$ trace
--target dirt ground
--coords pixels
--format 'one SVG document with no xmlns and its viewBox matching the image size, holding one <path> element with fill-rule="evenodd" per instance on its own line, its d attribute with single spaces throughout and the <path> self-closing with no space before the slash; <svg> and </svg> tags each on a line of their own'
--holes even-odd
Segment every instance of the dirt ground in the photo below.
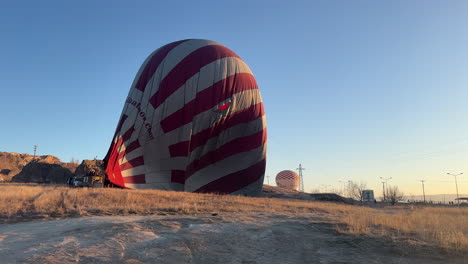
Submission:
<svg viewBox="0 0 468 264">
<path fill-rule="evenodd" d="M 287 216 L 245 213 L 240 214 L 224 214 L 189 215 L 117 216 L 99 216 L 36 221 L 10 224 L 0 224 L 0 263 L 183 263 L 243 263 L 391 263 L 468 263 L 462 256 L 450 256 L 433 250 L 413 249 L 377 238 L 359 237 L 341 234 L 335 231 L 335 225 L 323 221 L 315 215 Z"/>
</svg>

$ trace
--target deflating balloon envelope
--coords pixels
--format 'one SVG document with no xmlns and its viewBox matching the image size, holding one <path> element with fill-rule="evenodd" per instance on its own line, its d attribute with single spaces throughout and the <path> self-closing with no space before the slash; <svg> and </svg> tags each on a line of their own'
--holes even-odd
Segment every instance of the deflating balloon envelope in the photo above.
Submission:
<svg viewBox="0 0 468 264">
<path fill-rule="evenodd" d="M 221 44 L 209 40 L 189 39 L 170 43 L 158 49 L 147 58 L 137 74 L 128 94 L 116 131 L 105 159 L 108 179 L 112 184 L 125 188 L 179 190 L 194 192 L 207 192 L 257 195 L 261 192 L 266 164 L 266 124 L 263 103 L 255 78 L 249 68 L 239 56 Z"/>
</svg>

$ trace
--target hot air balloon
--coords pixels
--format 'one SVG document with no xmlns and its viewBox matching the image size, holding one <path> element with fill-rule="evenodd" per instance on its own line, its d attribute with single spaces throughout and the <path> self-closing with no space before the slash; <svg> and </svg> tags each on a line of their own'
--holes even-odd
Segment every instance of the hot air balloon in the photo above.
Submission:
<svg viewBox="0 0 468 264">
<path fill-rule="evenodd" d="M 284 188 L 293 190 L 297 190 L 299 186 L 299 182 L 300 180 L 299 176 L 296 172 L 289 170 L 284 170 L 280 172 L 279 172 L 276 177 L 276 182 L 277 186 Z"/>
<path fill-rule="evenodd" d="M 145 61 L 138 72 L 131 87 L 107 155 L 104 160 L 106 164 L 106 173 L 111 184 L 125 188 L 140 189 L 158 189 L 194 192 L 210 192 L 228 194 L 258 195 L 262 188 L 266 162 L 266 120 L 261 96 L 255 79 L 250 69 L 240 57 L 228 48 L 214 41 L 198 39 L 189 39 L 170 43 L 154 51 Z"/>
</svg>

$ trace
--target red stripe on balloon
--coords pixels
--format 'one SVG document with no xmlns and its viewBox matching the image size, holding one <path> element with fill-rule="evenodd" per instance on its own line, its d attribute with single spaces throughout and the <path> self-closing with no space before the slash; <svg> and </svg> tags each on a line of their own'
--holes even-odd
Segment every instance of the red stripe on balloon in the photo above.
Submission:
<svg viewBox="0 0 468 264">
<path fill-rule="evenodd" d="M 121 160 L 125 155 L 126 154 L 125 150 L 123 151 L 121 151 L 117 157 L 117 161 Z"/>
<path fill-rule="evenodd" d="M 106 169 L 106 172 L 108 176 L 108 178 L 112 183 L 121 187 L 125 187 L 118 161 L 118 157 L 119 153 L 118 150 L 123 143 L 122 138 L 120 138 L 116 143 L 111 145 L 110 152 Z"/>
<path fill-rule="evenodd" d="M 122 140 L 122 144 L 128 140 L 130 138 L 134 131 L 135 130 L 134 127 L 132 127 L 129 129 L 122 135 L 121 140 Z M 126 150 L 124 150 L 119 153 L 117 157 L 117 161 L 122 159 L 125 154 L 127 153 Z M 120 146 L 119 147 L 120 149 Z"/>
<path fill-rule="evenodd" d="M 190 147 L 189 151 L 193 150 L 197 147 L 203 145 L 211 138 L 216 137 L 223 131 L 229 128 L 239 124 L 246 123 L 253 121 L 264 115 L 264 110 L 263 103 L 259 103 L 254 105 L 253 105 L 248 108 L 238 112 L 219 122 L 213 127 L 204 130 L 191 136 Z"/>
<path fill-rule="evenodd" d="M 208 88 L 203 90 L 197 94 L 195 99 L 189 102 L 182 108 L 167 117 L 160 123 L 162 128 L 165 133 L 171 131 L 191 122 L 194 116 L 212 108 L 223 101 L 229 98 L 234 94 L 247 90 L 258 89 L 254 76 L 249 73 L 241 73 L 234 75 L 220 81 Z"/>
<path fill-rule="evenodd" d="M 264 115 L 264 110 L 263 103 L 258 103 L 247 108 L 241 111 L 235 113 L 220 121 L 214 126 L 201 131 L 191 136 L 190 143 L 187 141 L 180 142 L 169 146 L 172 155 L 175 150 L 184 149 L 189 145 L 187 154 L 180 156 L 187 156 L 189 151 L 190 152 L 196 148 L 204 144 L 211 138 L 217 137 L 223 131 L 229 128 L 239 124 L 246 123 L 253 121 Z M 171 149 L 174 149 L 172 152 Z"/>
<path fill-rule="evenodd" d="M 119 133 L 124 123 L 128 117 L 127 115 L 123 114 L 120 119 L 119 121 L 113 137 L 112 140 L 115 140 L 116 135 Z M 108 151 L 103 161 L 107 163 L 111 154 L 111 152 L 113 149 L 114 144 L 111 144 L 111 146 Z"/>
<path fill-rule="evenodd" d="M 261 178 L 265 174 L 266 160 L 264 159 L 259 162 L 243 170 L 232 173 L 225 176 L 219 179 L 213 181 L 203 186 L 195 191 L 196 192 L 206 193 L 211 192 L 219 193 L 224 194 L 228 194 L 240 190 L 245 187 L 255 182 Z"/>
<path fill-rule="evenodd" d="M 137 139 L 136 141 L 135 141 L 130 144 L 129 145 L 124 151 L 120 152 L 120 154 L 118 156 L 117 160 L 121 160 L 125 155 L 129 153 L 135 149 L 136 149 L 141 146 L 140 145 Z"/>
<path fill-rule="evenodd" d="M 126 114 L 122 115 L 122 116 L 117 126 L 115 134 L 116 133 L 117 135 L 118 131 L 119 133 L 124 123 L 128 117 L 128 115 L 124 115 Z"/>
<path fill-rule="evenodd" d="M 125 142 L 129 139 L 130 139 L 131 136 L 135 130 L 134 127 L 132 127 L 126 131 L 122 136 L 123 143 L 124 142 Z"/>
<path fill-rule="evenodd" d="M 145 176 L 145 174 L 139 174 L 141 175 L 137 175 L 125 177 L 123 179 L 125 183 L 143 184 L 146 183 Z"/>
<path fill-rule="evenodd" d="M 178 89 L 184 85 L 187 80 L 200 71 L 201 68 L 210 63 L 226 57 L 235 57 L 239 58 L 238 55 L 226 47 L 218 45 L 210 45 L 199 48 L 187 56 L 179 63 L 171 71 L 162 81 L 157 92 L 150 98 L 150 102 L 155 109 L 160 105 L 172 94 Z"/>
<path fill-rule="evenodd" d="M 120 170 L 122 171 L 126 170 L 139 166 L 144 165 L 144 161 L 143 156 L 141 156 L 126 162 L 120 165 Z"/>
<path fill-rule="evenodd" d="M 175 182 L 177 183 L 184 184 L 185 182 L 185 171 L 183 170 L 172 170 L 171 175 L 171 182 Z"/>
<path fill-rule="evenodd" d="M 187 166 L 186 172 L 187 178 L 189 177 L 197 171 L 209 166 L 228 157 L 239 153 L 246 152 L 259 147 L 263 145 L 266 141 L 266 129 L 251 135 L 235 139 L 223 145 L 217 149 L 207 153 L 198 160 L 194 161 Z"/>
<path fill-rule="evenodd" d="M 171 157 L 186 156 L 188 155 L 189 149 L 189 141 L 183 141 L 176 144 L 171 145 L 169 146 L 169 150 Z"/>
<path fill-rule="evenodd" d="M 139 78 L 135 86 L 136 90 L 144 91 L 146 86 L 151 79 L 154 74 L 163 60 L 171 50 L 178 46 L 180 44 L 189 40 L 187 39 L 168 44 L 162 47 L 154 54 L 150 60 L 146 65 L 144 69 L 141 73 Z"/>
<path fill-rule="evenodd" d="M 129 153 L 138 148 L 141 146 L 138 140 L 138 139 L 134 141 L 127 146 L 125 150 L 126 153 Z"/>
</svg>

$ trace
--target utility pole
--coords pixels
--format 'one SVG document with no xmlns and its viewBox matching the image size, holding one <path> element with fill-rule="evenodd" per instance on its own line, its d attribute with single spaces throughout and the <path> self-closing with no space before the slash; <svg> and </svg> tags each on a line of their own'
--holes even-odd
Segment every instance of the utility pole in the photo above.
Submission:
<svg viewBox="0 0 468 264">
<path fill-rule="evenodd" d="M 420 180 L 422 183 L 423 195 L 424 199 L 424 203 L 426 203 L 425 194 L 424 184 L 425 180 Z"/>
<path fill-rule="evenodd" d="M 35 160 L 36 155 L 37 145 L 34 145 L 34 151 L 33 160 Z"/>
<path fill-rule="evenodd" d="M 459 197 L 458 189 L 457 180 L 457 176 L 464 174 L 462 173 L 454 174 L 450 173 L 446 173 L 449 175 L 454 176 L 455 180 L 456 187 L 457 201 L 458 207 L 459 205 L 459 200 L 460 202 Z"/>
<path fill-rule="evenodd" d="M 386 201 L 385 192 L 385 183 L 386 182 L 382 181 L 383 195 L 383 201 Z"/>
<path fill-rule="evenodd" d="M 299 166 L 296 170 L 300 171 L 299 172 L 300 182 L 299 191 L 305 192 L 304 191 L 304 184 L 303 179 L 303 175 L 302 171 L 306 169 L 302 167 L 300 163 Z"/>
<path fill-rule="evenodd" d="M 380 177 L 380 179 L 384 180 L 382 181 L 383 187 L 383 191 L 384 201 L 386 201 L 386 189 L 388 188 L 387 181 L 391 179 L 392 179 L 392 177 L 386 178 Z"/>
</svg>

